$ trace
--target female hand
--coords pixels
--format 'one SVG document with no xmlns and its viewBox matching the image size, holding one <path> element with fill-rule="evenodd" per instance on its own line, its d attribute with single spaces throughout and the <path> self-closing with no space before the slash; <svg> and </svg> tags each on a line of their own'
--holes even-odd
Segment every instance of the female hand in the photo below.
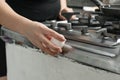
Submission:
<svg viewBox="0 0 120 80">
<path fill-rule="evenodd" d="M 62 49 L 59 47 L 53 44 L 53 43 L 49 40 L 53 37 L 61 41 L 65 41 L 65 40 L 64 36 L 56 32 L 51 29 L 50 29 L 43 24 L 38 22 L 34 22 L 32 23 L 27 27 L 24 28 L 22 32 L 24 32 L 22 34 L 26 37 L 27 37 L 28 40 L 32 42 L 32 44 L 33 44 L 37 47 L 39 48 L 46 53 L 50 54 L 50 55 L 54 56 L 58 53 L 62 52 Z"/>
<path fill-rule="evenodd" d="M 67 7 L 63 9 L 62 9 L 59 14 L 59 18 L 62 20 L 66 20 L 66 19 L 62 14 L 62 13 L 73 12 L 74 12 L 72 8 Z M 77 19 L 76 18 L 76 16 L 74 14 L 71 18 L 71 20 Z"/>
<path fill-rule="evenodd" d="M 11 8 L 5 1 L 6 0 L 1 0 L 0 5 L 0 24 L 4 25 L 7 28 L 13 31 L 15 31 L 23 35 L 37 47 L 41 49 L 43 51 L 50 54 L 50 55 L 54 55 L 60 52 L 62 52 L 61 48 L 53 44 L 50 40 L 52 37 L 57 39 L 61 41 L 65 41 L 65 38 L 61 35 L 45 26 L 44 24 L 37 22 L 32 21 L 18 14 L 14 11 Z"/>
</svg>

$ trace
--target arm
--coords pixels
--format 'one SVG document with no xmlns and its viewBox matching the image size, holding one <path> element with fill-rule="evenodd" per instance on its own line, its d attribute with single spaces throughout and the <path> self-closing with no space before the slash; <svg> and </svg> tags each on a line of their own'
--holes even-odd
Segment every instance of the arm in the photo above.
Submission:
<svg viewBox="0 0 120 80">
<path fill-rule="evenodd" d="M 65 0 L 60 0 L 61 8 L 62 11 L 64 9 L 67 8 L 67 1 Z"/>
<path fill-rule="evenodd" d="M 1 0 L 0 3 L 0 24 L 1 24 L 7 27 L 8 29 L 16 31 L 20 33 L 22 33 L 22 30 L 19 29 L 22 29 L 23 26 L 28 23 L 29 23 L 33 22 L 29 20 L 28 19 L 21 16 L 14 12 L 5 1 L 6 0 Z"/>
<path fill-rule="evenodd" d="M 60 48 L 52 43 L 50 41 L 48 38 L 48 37 L 51 38 L 53 37 L 61 41 L 64 41 L 65 39 L 65 38 L 56 32 L 50 29 L 43 24 L 41 23 L 30 20 L 18 14 L 13 10 L 12 9 L 5 1 L 6 0 L 1 0 L 0 3 L 0 24 L 5 26 L 5 27 L 9 29 L 17 32 L 23 35 L 36 46 L 41 49 L 45 52 L 51 54 L 49 55 L 54 55 L 59 52 L 61 52 L 61 48 Z"/>
</svg>

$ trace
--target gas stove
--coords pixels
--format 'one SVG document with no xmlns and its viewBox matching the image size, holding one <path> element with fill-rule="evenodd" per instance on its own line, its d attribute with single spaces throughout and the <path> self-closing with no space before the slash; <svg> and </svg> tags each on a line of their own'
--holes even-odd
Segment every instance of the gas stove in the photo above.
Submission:
<svg viewBox="0 0 120 80">
<path fill-rule="evenodd" d="M 92 52 L 98 54 L 100 54 L 111 57 L 115 57 L 115 56 L 119 55 L 120 51 L 119 53 L 119 47 L 118 47 L 120 35 L 118 31 L 116 30 L 119 30 L 120 28 L 119 19 L 115 19 L 105 16 L 107 17 L 99 15 L 94 15 L 91 13 L 86 12 L 85 14 L 85 12 L 82 14 L 80 14 L 78 19 L 76 20 L 68 20 L 68 22 L 63 22 L 63 23 L 59 21 L 52 21 L 51 24 L 50 28 L 51 28 L 58 32 L 62 34 L 69 40 L 70 40 L 83 43 L 96 46 L 97 47 L 98 47 L 97 52 L 96 49 L 92 48 L 89 47 L 89 51 L 86 46 L 84 49 L 84 50 Z M 100 50 L 99 47 L 104 48 L 104 50 Z M 84 46 L 83 44 L 81 47 Z M 69 14 L 68 12 L 67 14 Z M 69 19 L 68 17 L 67 19 Z M 117 34 L 115 33 L 117 32 Z"/>
<path fill-rule="evenodd" d="M 96 67 L 113 72 L 118 73 L 120 74 L 120 44 L 120 19 L 119 19 L 112 17 L 105 16 L 102 14 L 98 12 L 90 12 L 82 11 L 84 12 L 66 13 L 62 14 L 67 18 L 67 21 L 58 21 L 56 20 L 46 21 L 42 23 L 44 24 L 50 28 L 62 34 L 66 37 L 67 41 L 66 43 L 74 47 L 74 50 L 71 52 L 67 54 L 63 55 L 60 55 L 71 59 L 72 59 L 78 62 L 81 62 L 88 65 Z M 5 42 L 14 43 L 24 46 L 26 46 L 26 45 L 33 48 L 37 48 L 31 44 L 25 37 L 15 32 L 9 30 L 3 27 L 2 28 L 1 33 L 1 37 Z M 70 20 L 70 17 L 74 14 L 78 15 L 77 16 L 77 19 L 74 20 Z"/>
</svg>

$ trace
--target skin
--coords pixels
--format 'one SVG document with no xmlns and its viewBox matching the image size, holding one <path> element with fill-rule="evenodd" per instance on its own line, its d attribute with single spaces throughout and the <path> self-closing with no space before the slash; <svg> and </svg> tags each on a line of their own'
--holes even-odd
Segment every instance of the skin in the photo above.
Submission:
<svg viewBox="0 0 120 80">
<path fill-rule="evenodd" d="M 50 40 L 49 39 L 53 37 L 61 41 L 65 41 L 66 40 L 63 35 L 60 34 L 54 31 L 43 24 L 39 22 L 30 20 L 16 13 L 5 1 L 6 0 L 1 0 L 0 3 L 0 24 L 5 26 L 7 28 L 11 30 L 19 33 L 23 35 L 36 46 L 46 53 L 47 53 L 53 56 L 57 54 L 58 53 L 62 52 L 62 49 L 59 47 L 50 42 Z M 61 0 L 61 5 L 60 18 L 63 19 L 65 18 L 61 15 L 62 10 L 66 10 L 66 12 L 72 11 L 72 9 L 68 8 L 66 5 L 66 0 Z"/>
<path fill-rule="evenodd" d="M 0 80 L 7 80 L 7 77 L 0 77 Z"/>
<path fill-rule="evenodd" d="M 5 1 L 6 0 L 0 0 L 0 24 L 5 26 L 7 28 L 11 30 L 19 33 L 23 35 L 36 46 L 46 53 L 50 54 L 50 55 L 54 56 L 58 53 L 62 52 L 62 49 L 59 47 L 50 42 L 49 39 L 53 37 L 61 41 L 65 41 L 66 40 L 63 35 L 60 34 L 50 29 L 46 26 L 43 24 L 39 22 L 30 20 L 16 13 Z M 61 8 L 60 12 L 59 17 L 61 20 L 65 20 L 65 17 L 61 15 L 61 13 L 62 11 L 67 12 L 72 12 L 74 11 L 70 8 L 68 8 L 66 4 L 67 4 L 66 0 L 60 0 L 61 2 Z M 0 80 L 7 80 L 7 78 L 5 77 L 1 77 Z"/>
<path fill-rule="evenodd" d="M 63 12 L 74 12 L 72 8 L 67 7 L 66 3 L 67 5 L 67 0 L 60 0 L 61 4 L 61 9 L 59 14 L 59 18 L 62 20 L 66 20 L 66 18 L 62 15 L 60 14 Z M 74 14 L 71 18 L 71 20 L 77 19 L 76 18 L 76 16 Z"/>
</svg>

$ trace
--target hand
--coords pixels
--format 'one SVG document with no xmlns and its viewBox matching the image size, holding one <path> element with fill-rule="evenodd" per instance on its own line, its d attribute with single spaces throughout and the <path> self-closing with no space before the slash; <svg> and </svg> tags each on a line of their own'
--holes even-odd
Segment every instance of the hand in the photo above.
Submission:
<svg viewBox="0 0 120 80">
<path fill-rule="evenodd" d="M 64 12 L 74 12 L 72 8 L 71 8 L 65 7 L 67 8 L 62 9 L 59 14 L 59 18 L 62 20 L 66 20 L 66 18 L 61 14 Z M 77 19 L 76 18 L 76 16 L 74 14 L 71 18 L 71 20 Z"/>
<path fill-rule="evenodd" d="M 51 38 L 53 37 L 61 41 L 65 41 L 65 39 L 63 35 L 59 34 L 51 29 L 50 29 L 43 24 L 38 22 L 32 22 L 34 23 L 30 23 L 28 27 L 25 27 L 22 32 L 23 32 L 23 36 L 24 34 L 26 38 L 27 37 L 28 40 L 32 42 L 35 46 L 39 48 L 46 53 L 50 54 L 50 55 L 54 56 L 58 53 L 62 52 L 62 49 L 59 47 L 55 45 L 51 42 L 50 41 Z"/>
</svg>

